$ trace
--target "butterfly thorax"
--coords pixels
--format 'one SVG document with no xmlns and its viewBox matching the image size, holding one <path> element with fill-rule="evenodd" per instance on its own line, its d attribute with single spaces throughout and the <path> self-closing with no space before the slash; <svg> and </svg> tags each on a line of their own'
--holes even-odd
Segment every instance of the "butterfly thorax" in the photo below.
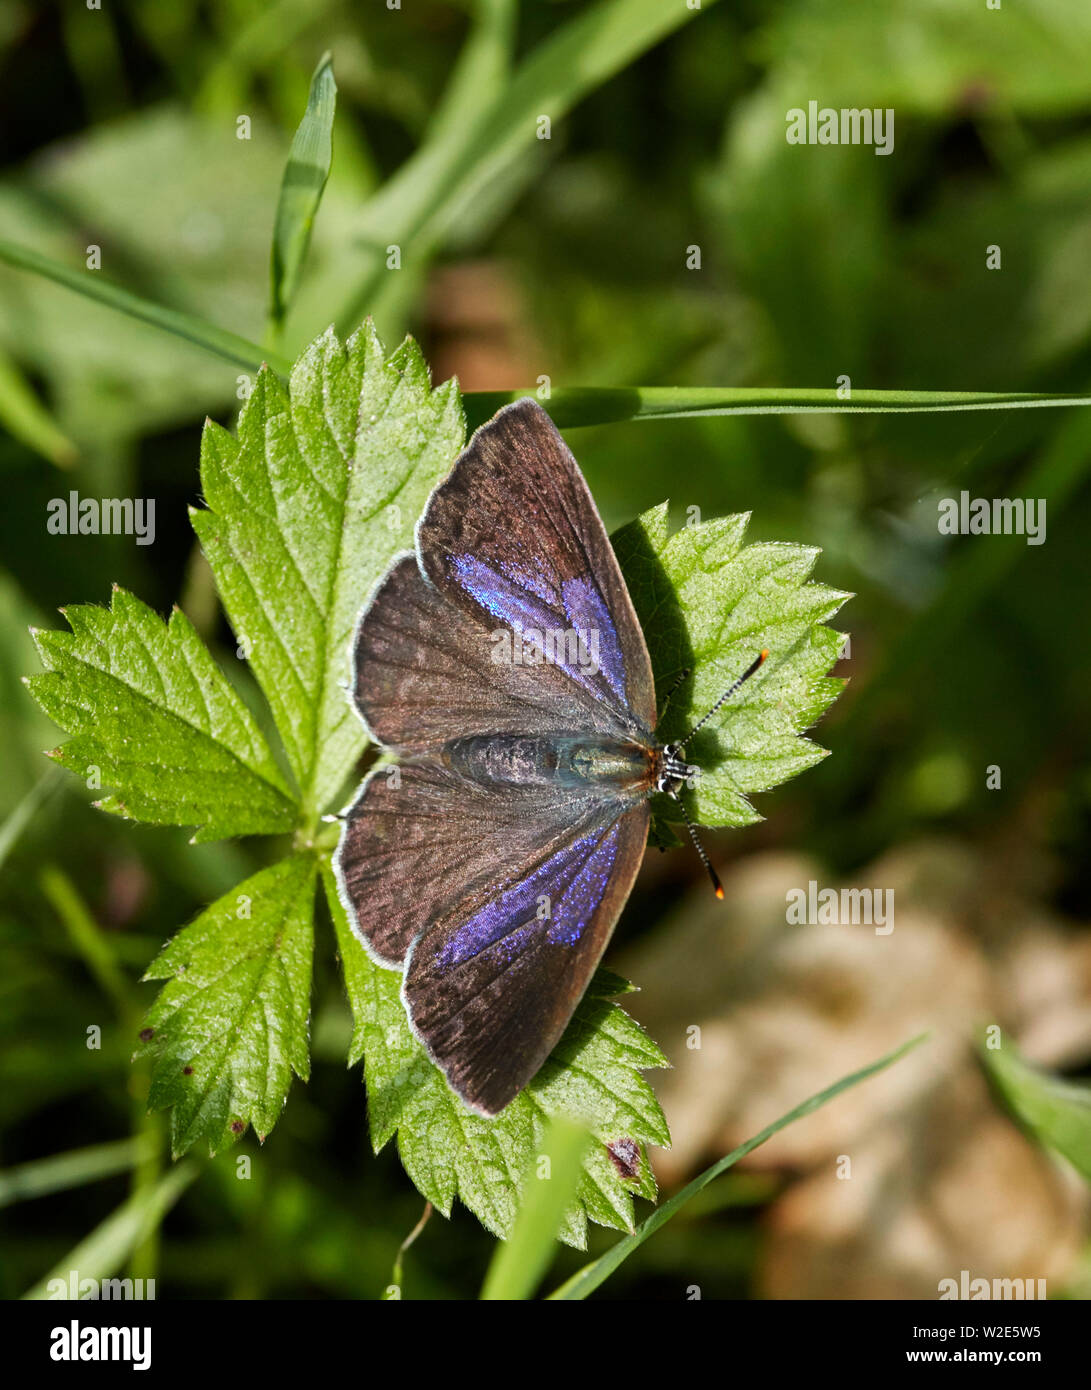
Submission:
<svg viewBox="0 0 1091 1390">
<path fill-rule="evenodd" d="M 654 768 L 660 753 L 652 744 L 597 735 L 561 733 L 526 735 L 476 735 L 453 740 L 444 748 L 446 760 L 456 771 L 482 785 L 531 787 L 538 786 L 596 787 L 620 795 L 644 796 L 655 782 Z"/>
</svg>

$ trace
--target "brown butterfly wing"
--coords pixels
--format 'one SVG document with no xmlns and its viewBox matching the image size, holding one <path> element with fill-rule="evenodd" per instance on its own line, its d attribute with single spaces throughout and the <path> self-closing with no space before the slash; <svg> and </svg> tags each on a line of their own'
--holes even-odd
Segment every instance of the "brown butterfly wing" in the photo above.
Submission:
<svg viewBox="0 0 1091 1390">
<path fill-rule="evenodd" d="M 418 527 L 417 548 L 423 573 L 453 604 L 502 622 L 551 617 L 554 626 L 592 626 L 598 634 L 601 671 L 586 687 L 617 713 L 620 724 L 629 725 L 634 717 L 646 731 L 654 728 L 656 716 L 654 685 L 646 644 L 606 531 L 575 460 L 547 414 L 534 400 L 523 399 L 505 408 L 476 433 L 449 476 L 434 490 Z"/>
<path fill-rule="evenodd" d="M 430 925 L 410 953 L 402 992 L 412 1026 L 451 1085 L 467 1104 L 484 1115 L 496 1115 L 532 1080 L 561 1037 L 600 960 L 638 872 L 645 848 L 649 818 L 648 803 L 642 800 L 621 814 L 607 805 L 503 890 L 477 902 L 468 916 L 462 903 Z"/>
</svg>

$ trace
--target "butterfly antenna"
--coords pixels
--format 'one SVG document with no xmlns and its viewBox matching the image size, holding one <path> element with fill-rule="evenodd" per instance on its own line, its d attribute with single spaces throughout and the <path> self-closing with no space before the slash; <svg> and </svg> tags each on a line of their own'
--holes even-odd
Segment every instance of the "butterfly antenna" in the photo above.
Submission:
<svg viewBox="0 0 1091 1390">
<path fill-rule="evenodd" d="M 663 717 L 673 697 L 681 686 L 691 673 L 690 668 L 683 668 L 679 673 L 675 681 L 664 698 L 662 706 L 659 713 L 659 721 L 662 722 Z"/>
<path fill-rule="evenodd" d="M 721 881 L 710 860 L 704 847 L 698 837 L 696 829 L 689 817 L 684 805 L 679 798 L 678 804 L 695 848 L 711 880 L 717 898 L 721 900 L 724 898 L 724 890 Z"/>
<path fill-rule="evenodd" d="M 678 741 L 680 747 L 684 747 L 703 726 L 742 685 L 757 672 L 769 655 L 769 649 L 763 649 L 746 670 L 724 693 L 706 714 L 698 722 L 683 739 Z"/>
<path fill-rule="evenodd" d="M 746 670 L 724 693 L 706 714 L 677 745 L 681 749 L 721 707 L 762 665 L 769 655 L 769 649 L 763 649 Z M 695 848 L 712 882 L 717 898 L 723 900 L 724 890 L 720 879 L 712 865 L 704 847 L 699 840 L 695 826 L 690 819 L 683 803 L 679 797 L 678 804 Z"/>
</svg>

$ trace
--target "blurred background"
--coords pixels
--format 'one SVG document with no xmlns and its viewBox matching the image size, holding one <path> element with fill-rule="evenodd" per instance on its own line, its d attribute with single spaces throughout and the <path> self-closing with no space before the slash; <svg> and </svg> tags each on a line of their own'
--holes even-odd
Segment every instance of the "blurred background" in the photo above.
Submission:
<svg viewBox="0 0 1091 1390">
<path fill-rule="evenodd" d="M 81 268 L 89 244 L 101 246 L 103 277 L 260 342 L 265 330 L 270 234 L 283 167 L 316 61 L 330 49 L 339 90 L 332 173 L 281 350 L 290 357 L 331 321 L 345 332 L 371 311 L 388 346 L 414 332 L 439 379 L 457 373 L 465 390 L 561 385 L 853 386 L 1083 393 L 1091 389 L 1091 12 L 1077 0 L 972 8 L 952 0 L 725 0 L 696 11 L 639 0 L 354 5 L 344 0 L 153 0 L 107 6 L 0 4 L 0 236 Z M 932 1040 L 896 1067 L 786 1132 L 704 1193 L 603 1286 L 607 1297 L 868 1297 L 934 1297 L 941 1277 L 1047 1277 L 1052 1296 L 1091 1293 L 1087 1185 L 999 1103 L 972 1051 L 970 1028 L 997 1024 L 1030 1061 L 1076 1084 L 1091 1074 L 1088 530 L 1091 525 L 1091 411 L 1038 409 L 925 415 L 778 415 L 621 423 L 567 433 L 611 528 L 669 496 L 675 517 L 753 511 L 749 538 L 821 545 L 816 578 L 857 595 L 836 621 L 851 633 L 847 690 L 815 734 L 834 756 L 758 801 L 762 825 L 707 837 L 728 889 L 716 904 L 692 852 L 650 853 L 607 961 L 642 987 L 629 1005 L 675 1063 L 655 1079 L 676 1143 L 655 1161 L 666 1192 L 822 1086 L 927 1027 Z M 116 1016 L 154 991 L 134 983 L 165 938 L 263 861 L 250 842 L 189 846 L 187 832 L 137 827 L 94 812 L 91 794 L 40 756 L 60 739 L 18 681 L 38 668 L 27 625 L 57 625 L 64 602 L 106 602 L 116 580 L 163 612 L 177 599 L 224 660 L 235 651 L 189 525 L 203 418 L 234 421 L 238 368 L 26 272 L 0 268 L 0 746 L 0 966 L 2 1295 L 22 1294 L 118 1208 L 158 1145 Z M 344 1067 L 350 1023 L 328 923 L 320 924 L 312 1023 L 314 1067 L 269 1138 L 206 1162 L 139 1254 L 161 1297 L 377 1297 L 422 1206 L 392 1149 L 370 1156 L 360 1073 Z M 406 1259 L 405 1296 L 474 1297 L 494 1241 L 457 1205 L 450 1223 L 434 1217 Z M 504 127 L 498 99 L 568 27 L 607 11 L 614 19 L 599 47 L 555 48 L 551 139 Z M 786 924 L 785 893 L 810 882 L 895 889 L 895 932 Z M 46 536 L 46 502 L 69 493 L 156 498 L 156 539 Z M 787 145 L 784 113 L 808 103 L 895 110 L 895 151 Z M 937 499 L 970 496 L 1047 498 L 1047 541 L 938 534 Z M 458 197 L 457 153 L 475 138 L 492 141 L 486 179 Z M 11 1170 L 90 1145 L 97 1157 L 34 1183 Z M 251 1182 L 234 1181 L 237 1152 L 255 1153 Z M 403 268 L 387 273 L 381 251 L 403 241 Z M 90 1023 L 103 1026 L 103 1050 L 85 1048 Z M 557 1279 L 586 1258 L 562 1251 Z M 617 1238 L 594 1228 L 592 1253 Z"/>
</svg>

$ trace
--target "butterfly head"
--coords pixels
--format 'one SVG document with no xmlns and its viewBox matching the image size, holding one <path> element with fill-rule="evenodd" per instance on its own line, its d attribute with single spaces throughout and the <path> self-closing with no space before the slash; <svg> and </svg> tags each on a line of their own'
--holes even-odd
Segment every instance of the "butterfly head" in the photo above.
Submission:
<svg viewBox="0 0 1091 1390">
<path fill-rule="evenodd" d="M 683 745 L 679 743 L 670 743 L 661 748 L 655 786 L 657 791 L 677 799 L 679 791 L 700 774 L 700 768 L 685 761 Z"/>
<path fill-rule="evenodd" d="M 656 791 L 669 795 L 678 803 L 695 847 L 711 879 L 717 898 L 724 899 L 724 890 L 679 796 L 680 791 L 700 775 L 700 768 L 686 763 L 684 756 L 685 746 L 690 740 L 733 694 L 758 671 L 770 654 L 768 649 L 763 649 L 744 672 L 733 682 L 716 703 L 682 740 L 666 744 L 660 749 L 655 783 Z M 682 673 L 682 680 L 690 673 L 686 671 Z"/>
<path fill-rule="evenodd" d="M 693 785 L 693 781 L 700 775 L 701 769 L 684 761 L 684 742 L 674 742 L 662 746 L 658 752 L 658 767 L 654 790 L 671 796 L 678 805 L 695 847 L 709 875 L 718 898 L 724 898 L 724 890 L 681 800 L 679 794 L 683 788 Z"/>
</svg>

